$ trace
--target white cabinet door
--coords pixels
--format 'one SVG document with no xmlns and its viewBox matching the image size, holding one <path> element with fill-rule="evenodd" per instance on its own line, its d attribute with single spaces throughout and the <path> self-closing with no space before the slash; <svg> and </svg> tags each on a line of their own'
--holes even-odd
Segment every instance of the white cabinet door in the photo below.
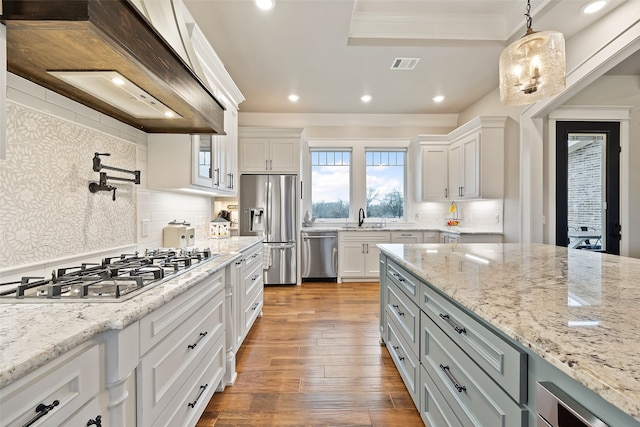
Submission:
<svg viewBox="0 0 640 427">
<path fill-rule="evenodd" d="M 444 145 L 438 146 L 426 145 L 421 147 L 422 161 L 422 192 L 421 194 L 422 200 L 443 200 L 448 198 L 448 147 Z"/>
<path fill-rule="evenodd" d="M 280 139 L 269 139 L 270 149 L 270 170 L 280 172 L 297 172 L 299 164 L 299 148 L 298 150 L 299 141 L 287 138 Z"/>
<path fill-rule="evenodd" d="M 224 148 L 223 152 L 225 157 L 225 176 L 224 174 L 225 189 L 234 194 L 237 194 L 237 185 L 239 181 L 238 170 L 238 112 L 234 109 L 229 109 L 225 111 L 225 130 L 227 134 L 224 138 L 223 144 Z"/>
<path fill-rule="evenodd" d="M 372 277 L 378 278 L 380 273 L 380 265 L 379 261 L 380 257 L 380 249 L 376 246 L 376 242 L 372 242 L 370 243 L 365 243 L 365 253 L 364 255 L 365 259 L 364 266 L 365 272 L 365 276 L 367 277 L 374 278 Z"/>
<path fill-rule="evenodd" d="M 365 273 L 364 264 L 364 247 L 362 242 L 344 242 L 340 244 L 339 251 L 339 256 L 340 276 L 348 278 L 351 277 L 364 277 Z"/>
<path fill-rule="evenodd" d="M 480 133 L 477 133 L 462 141 L 462 148 L 463 162 L 461 163 L 462 171 L 461 181 L 462 183 L 462 198 L 476 198 L 480 197 L 480 180 L 479 182 L 480 160 L 479 154 L 480 144 Z"/>
<path fill-rule="evenodd" d="M 461 165 L 462 159 L 462 145 L 459 143 L 454 143 L 449 147 L 448 172 L 449 198 L 455 200 L 462 197 Z"/>
<path fill-rule="evenodd" d="M 269 144 L 268 139 L 258 138 L 242 138 L 239 142 L 240 154 L 239 152 L 240 162 L 240 170 L 244 172 L 262 172 L 268 170 L 269 150 Z"/>
</svg>

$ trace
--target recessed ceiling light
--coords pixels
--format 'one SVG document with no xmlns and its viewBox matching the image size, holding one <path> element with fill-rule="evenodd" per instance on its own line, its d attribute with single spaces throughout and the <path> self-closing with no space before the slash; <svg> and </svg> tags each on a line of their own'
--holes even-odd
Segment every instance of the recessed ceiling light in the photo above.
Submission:
<svg viewBox="0 0 640 427">
<path fill-rule="evenodd" d="M 295 94 L 292 94 L 288 96 L 289 101 L 293 102 L 297 102 L 299 100 L 299 96 Z"/>
<path fill-rule="evenodd" d="M 361 97 L 361 101 L 365 103 L 367 103 L 371 101 L 372 97 L 369 95 L 364 95 Z"/>
<path fill-rule="evenodd" d="M 582 13 L 589 14 L 594 13 L 602 9 L 607 3 L 608 2 L 604 0 L 601 0 L 590 3 L 582 9 Z"/>
<path fill-rule="evenodd" d="M 275 4 L 275 0 L 255 0 L 255 3 L 258 8 L 262 10 L 270 10 L 274 8 Z"/>
<path fill-rule="evenodd" d="M 439 103 L 443 101 L 445 97 L 441 95 L 437 95 L 439 96 L 435 96 L 433 99 L 434 102 Z"/>
</svg>

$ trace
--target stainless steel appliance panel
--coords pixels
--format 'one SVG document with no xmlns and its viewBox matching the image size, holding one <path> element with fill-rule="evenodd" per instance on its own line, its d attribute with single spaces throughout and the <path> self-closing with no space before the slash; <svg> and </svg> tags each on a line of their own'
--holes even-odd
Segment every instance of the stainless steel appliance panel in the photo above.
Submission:
<svg viewBox="0 0 640 427">
<path fill-rule="evenodd" d="M 296 243 L 264 243 L 263 276 L 264 285 L 285 284 L 297 284 L 296 254 Z"/>
<path fill-rule="evenodd" d="M 561 427 L 565 426 L 586 427 L 608 427 L 608 425 L 575 400 L 554 384 L 550 382 L 538 382 L 536 385 L 536 400 L 537 422 L 537 427 Z"/>
<path fill-rule="evenodd" d="M 338 254 L 338 236 L 336 231 L 306 231 L 302 233 L 302 255 L 301 259 L 302 265 L 302 280 L 329 280 L 333 281 L 337 280 Z"/>
<path fill-rule="evenodd" d="M 263 263 L 265 285 L 274 284 L 297 284 L 297 268 L 296 245 L 297 175 L 249 175 L 243 174 L 240 178 L 240 235 L 264 236 L 265 252 Z"/>
<path fill-rule="evenodd" d="M 267 242 L 292 242 L 296 241 L 295 235 L 296 221 L 296 191 L 297 187 L 295 175 L 269 175 L 267 186 L 267 227 L 265 236 Z"/>
</svg>

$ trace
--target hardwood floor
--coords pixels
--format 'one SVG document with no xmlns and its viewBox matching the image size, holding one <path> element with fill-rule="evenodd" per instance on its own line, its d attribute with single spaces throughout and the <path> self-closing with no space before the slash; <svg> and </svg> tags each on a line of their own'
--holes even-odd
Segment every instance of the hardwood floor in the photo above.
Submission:
<svg viewBox="0 0 640 427">
<path fill-rule="evenodd" d="M 198 423 L 198 427 L 254 426 L 258 427 L 279 426 L 375 426 L 379 427 L 394 426 L 411 427 L 424 425 L 385 347 L 379 345 L 379 283 L 305 283 L 301 286 L 265 287 L 263 317 L 258 318 L 240 350 L 237 359 L 238 377 L 234 385 L 214 395 Z"/>
</svg>

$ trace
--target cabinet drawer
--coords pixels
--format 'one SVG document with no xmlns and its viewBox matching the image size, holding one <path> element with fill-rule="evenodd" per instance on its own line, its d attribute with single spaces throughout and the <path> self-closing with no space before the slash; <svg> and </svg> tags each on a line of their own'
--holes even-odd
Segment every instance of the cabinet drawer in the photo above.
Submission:
<svg viewBox="0 0 640 427">
<path fill-rule="evenodd" d="M 255 269 L 257 265 L 262 266 L 263 256 L 262 244 L 259 244 L 253 249 L 248 250 L 246 254 L 243 253 L 242 264 L 242 268 L 246 271 Z"/>
<path fill-rule="evenodd" d="M 253 263 L 253 267 L 247 270 L 243 269 L 243 275 L 241 291 L 241 297 L 243 301 L 254 293 L 255 293 L 257 289 L 263 287 L 263 273 L 262 262 L 258 263 Z"/>
<path fill-rule="evenodd" d="M 471 422 L 469 423 L 463 421 L 463 425 L 469 425 L 491 427 L 514 427 L 526 425 L 527 411 L 510 398 L 495 382 L 434 323 L 423 313 L 422 324 L 421 359 L 423 364 L 429 373 L 433 373 L 432 378 L 438 388 L 456 414 L 466 414 Z"/>
<path fill-rule="evenodd" d="M 419 363 L 418 358 L 410 349 L 410 348 L 401 337 L 402 334 L 391 317 L 387 318 L 386 329 L 386 346 L 395 364 L 416 407 L 419 407 Z"/>
<path fill-rule="evenodd" d="M 419 354 L 420 320 L 420 311 L 417 307 L 403 292 L 398 289 L 395 285 L 392 284 L 386 287 L 387 293 L 385 298 L 386 302 L 386 315 L 394 319 L 400 329 L 403 336 L 415 354 Z"/>
<path fill-rule="evenodd" d="M 393 261 L 389 259 L 387 267 L 387 277 L 394 283 L 417 305 L 419 304 L 419 289 L 420 282 L 402 267 L 397 264 Z"/>
<path fill-rule="evenodd" d="M 243 329 L 246 333 L 251 327 L 256 319 L 262 311 L 263 303 L 263 290 L 260 288 L 253 298 L 247 300 L 243 307 L 242 314 L 242 321 Z"/>
<path fill-rule="evenodd" d="M 177 390 L 176 397 L 169 402 L 153 425 L 154 427 L 167 426 L 195 426 L 214 393 L 224 374 L 225 359 L 224 342 L 224 336 L 220 336 L 213 344 L 207 354 L 197 366 L 181 388 Z"/>
<path fill-rule="evenodd" d="M 432 289 L 429 285 L 421 283 L 421 298 L 420 307 L 440 328 L 486 372 L 519 403 L 525 403 L 527 399 L 527 361 L 526 354 L 514 347 Z"/>
<path fill-rule="evenodd" d="M 210 297 L 224 288 L 224 271 L 219 271 L 214 274 L 203 279 L 203 283 L 195 286 L 195 288 L 190 290 L 141 319 L 139 323 L 140 327 L 140 354 L 143 355 L 156 345 L 173 331 L 177 327 L 183 324 L 189 316 L 203 306 Z"/>
<path fill-rule="evenodd" d="M 102 407 L 98 398 L 95 398 L 88 403 L 62 424 L 63 427 L 68 427 L 87 426 L 90 420 L 96 420 L 99 415 L 100 417 L 100 421 L 104 427 L 111 425 L 109 419 L 109 412 L 106 407 Z"/>
<path fill-rule="evenodd" d="M 215 344 L 220 338 L 224 339 L 224 292 L 219 292 L 204 301 L 204 305 L 187 319 L 184 324 L 177 328 L 163 340 L 141 360 L 139 367 L 138 382 L 139 410 L 138 417 L 143 426 L 153 425 L 161 412 L 176 397 L 176 393 L 195 369 L 197 364 L 208 355 Z"/>
<path fill-rule="evenodd" d="M 40 404 L 50 405 L 55 401 L 60 402 L 50 412 L 42 417 L 34 426 L 47 426 L 60 425 L 79 409 L 99 393 L 102 371 L 100 349 L 99 345 L 95 345 L 72 351 L 49 363 L 23 378 L 7 386 L 0 391 L 0 426 L 23 426 L 36 415 L 36 408 Z"/>
<path fill-rule="evenodd" d="M 420 415 L 426 426 L 438 426 L 465 427 L 465 424 L 457 417 L 440 392 L 424 366 L 420 364 L 420 381 L 421 385 L 420 396 Z M 467 419 L 463 415 L 462 419 Z M 471 425 L 469 422 L 467 425 Z"/>
</svg>

